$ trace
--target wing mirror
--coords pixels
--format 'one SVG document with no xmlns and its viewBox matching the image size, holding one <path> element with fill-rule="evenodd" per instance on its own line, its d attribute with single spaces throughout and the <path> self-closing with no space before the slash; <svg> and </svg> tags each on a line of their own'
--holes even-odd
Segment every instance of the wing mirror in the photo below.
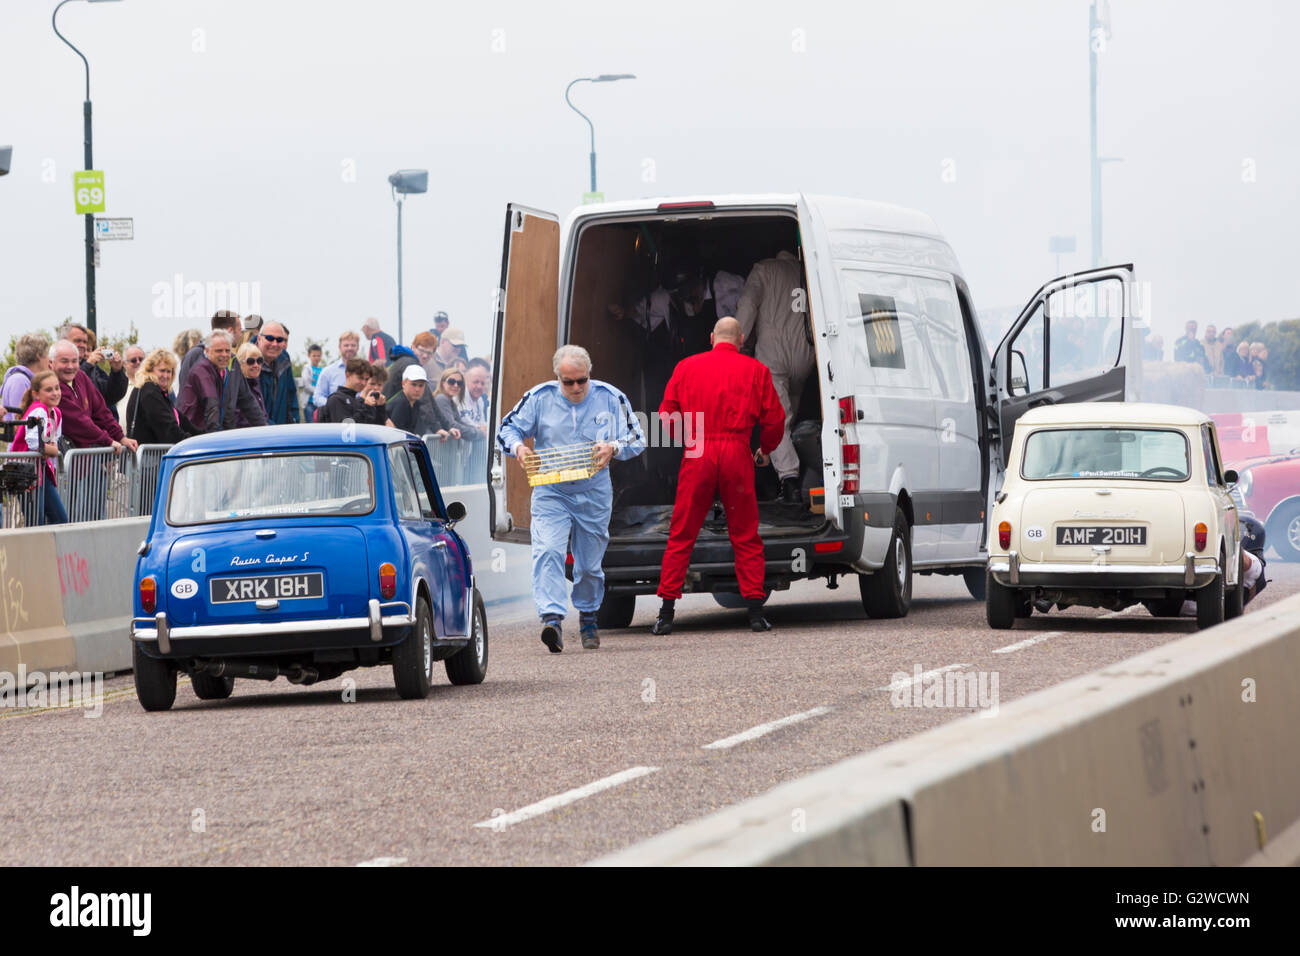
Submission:
<svg viewBox="0 0 1300 956">
<path fill-rule="evenodd" d="M 459 522 L 465 518 L 467 514 L 466 506 L 461 501 L 452 501 L 446 505 L 446 510 L 449 521 L 453 523 Z"/>
<path fill-rule="evenodd" d="M 1239 478 L 1237 471 L 1228 468 L 1224 473 L 1224 478 L 1226 485 L 1230 486 L 1237 485 Z"/>
</svg>

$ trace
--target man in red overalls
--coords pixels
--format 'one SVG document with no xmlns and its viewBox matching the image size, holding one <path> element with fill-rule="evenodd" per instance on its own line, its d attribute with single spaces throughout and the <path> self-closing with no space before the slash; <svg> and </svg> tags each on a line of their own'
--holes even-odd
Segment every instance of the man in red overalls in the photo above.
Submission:
<svg viewBox="0 0 1300 956">
<path fill-rule="evenodd" d="M 763 615 L 765 565 L 762 541 L 758 533 L 758 512 L 749 440 L 755 423 L 760 424 L 760 461 L 782 441 L 785 415 L 767 366 L 739 352 L 742 338 L 739 322 L 731 316 L 718 319 L 710 338 L 713 350 L 688 357 L 676 365 L 658 413 L 671 434 L 679 434 L 684 420 L 691 420 L 698 443 L 682 461 L 658 593 L 664 602 L 651 632 L 658 635 L 671 633 L 676 599 L 680 597 L 694 543 L 717 494 L 722 498 L 742 596 L 746 599 L 750 628 L 756 632 L 773 629 Z"/>
</svg>

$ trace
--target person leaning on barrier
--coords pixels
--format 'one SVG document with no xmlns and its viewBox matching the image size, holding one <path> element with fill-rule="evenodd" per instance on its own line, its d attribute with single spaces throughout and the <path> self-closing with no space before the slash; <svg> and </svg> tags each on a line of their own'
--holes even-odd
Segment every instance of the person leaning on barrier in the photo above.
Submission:
<svg viewBox="0 0 1300 956">
<path fill-rule="evenodd" d="M 206 347 L 206 340 L 200 336 L 182 357 L 176 376 L 176 390 L 178 395 L 184 387 L 190 371 L 205 355 Z M 241 325 L 238 313 L 228 310 L 217 310 L 210 320 L 210 331 L 226 331 L 233 350 L 241 332 Z"/>
<path fill-rule="evenodd" d="M 204 357 L 194 364 L 182 387 L 177 407 L 196 429 L 209 433 L 240 427 L 240 422 L 258 426 L 266 424 L 265 417 L 243 375 L 231 366 L 232 338 L 230 333 L 218 330 L 209 334 Z"/>
<path fill-rule="evenodd" d="M 49 339 L 42 333 L 31 333 L 20 336 L 15 344 L 15 365 L 6 370 L 0 392 L 0 403 L 3 407 L 3 421 L 9 421 L 15 419 L 15 413 L 9 412 L 8 408 L 21 408 L 22 397 L 31 386 L 36 374 L 49 369 Z"/>
<path fill-rule="evenodd" d="M 459 431 L 453 437 L 448 430 L 441 427 L 441 421 L 435 414 L 435 405 L 425 401 L 427 394 L 427 375 L 419 364 L 411 364 L 402 372 L 401 391 L 386 403 L 387 425 L 418 435 L 436 434 L 442 442 L 451 437 L 459 438 Z"/>
<path fill-rule="evenodd" d="M 39 524 L 60 524 L 68 522 L 68 516 L 57 490 L 56 463 L 58 455 L 58 443 L 62 433 L 61 428 L 62 413 L 59 408 L 62 398 L 61 384 L 56 374 L 48 369 L 36 373 L 17 407 L 23 408 L 24 424 L 16 428 L 14 438 L 9 450 L 13 452 L 40 452 L 44 457 L 39 467 L 44 469 L 42 516 Z M 26 422 L 36 419 L 38 424 L 29 428 Z"/>
<path fill-rule="evenodd" d="M 134 386 L 126 405 L 127 435 L 140 444 L 156 444 L 171 445 L 199 432 L 188 419 L 179 414 L 172 399 L 171 388 L 178 363 L 173 354 L 166 349 L 158 348 L 146 356 L 135 378 Z"/>
<path fill-rule="evenodd" d="M 116 404 L 125 396 L 128 385 L 127 376 L 123 366 L 123 356 L 112 351 L 99 348 L 95 335 L 84 326 L 69 322 L 64 328 L 63 338 L 73 342 L 77 346 L 81 363 L 81 368 L 90 378 L 113 413 L 117 414 Z M 100 367 L 100 363 L 107 359 L 111 370 L 106 373 Z"/>
<path fill-rule="evenodd" d="M 496 439 L 503 454 L 515 458 L 526 472 L 530 460 L 543 457 L 523 443 L 533 437 L 539 451 L 577 445 L 592 447 L 592 476 L 533 487 L 531 501 L 532 580 L 535 605 L 543 626 L 540 638 L 552 653 L 562 652 L 562 622 L 569 600 L 565 577 L 566 553 L 573 555 L 572 601 L 580 616 L 580 631 L 584 649 L 598 649 L 597 613 L 604 599 L 603 557 L 608 544 L 613 495 L 608 467 L 611 459 L 628 460 L 644 452 L 646 440 L 624 393 L 610 384 L 591 379 L 591 359 L 585 348 L 566 344 L 552 356 L 555 379 L 531 388 L 502 420 Z"/>
<path fill-rule="evenodd" d="M 60 340 L 50 349 L 51 365 L 60 381 L 62 394 L 60 404 L 63 417 L 63 434 L 73 448 L 112 447 L 117 455 L 124 447 L 134 452 L 138 442 L 124 436 L 120 424 L 105 403 L 101 394 L 80 366 L 80 358 L 76 345 L 69 340 Z"/>
</svg>

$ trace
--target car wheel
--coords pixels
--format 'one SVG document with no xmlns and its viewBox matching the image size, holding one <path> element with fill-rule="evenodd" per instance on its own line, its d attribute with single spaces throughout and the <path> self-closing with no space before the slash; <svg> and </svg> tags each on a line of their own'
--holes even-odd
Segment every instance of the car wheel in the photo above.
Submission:
<svg viewBox="0 0 1300 956">
<path fill-rule="evenodd" d="M 216 676 L 202 672 L 191 675 L 191 683 L 196 696 L 202 700 L 220 700 L 229 698 L 233 690 L 234 682 L 234 677 Z"/>
<path fill-rule="evenodd" d="M 1010 629 L 1018 616 L 1025 616 L 1017 613 L 1024 609 L 1024 602 L 1017 590 L 1000 584 L 993 577 L 991 572 L 986 572 L 985 598 L 987 623 L 993 629 Z"/>
<path fill-rule="evenodd" d="M 597 624 L 600 629 L 620 629 L 629 627 L 634 616 L 636 604 L 636 595 L 611 595 L 606 593 L 600 607 L 597 612 Z"/>
<path fill-rule="evenodd" d="M 433 631 L 429 606 L 425 598 L 418 598 L 416 608 L 416 621 L 410 633 L 393 651 L 393 670 L 394 682 L 399 695 L 402 699 L 423 699 L 428 695 L 432 682 L 433 657 L 432 650 Z"/>
<path fill-rule="evenodd" d="M 1141 603 L 1153 617 L 1176 617 L 1180 615 L 1185 598 L 1180 596 L 1157 599 L 1145 600 Z"/>
<path fill-rule="evenodd" d="M 1204 629 L 1217 625 L 1224 620 L 1224 590 L 1223 573 L 1216 574 L 1212 582 L 1199 589 L 1196 593 L 1197 619 L 1198 629 Z"/>
<path fill-rule="evenodd" d="M 973 599 L 981 601 L 986 600 L 986 570 L 982 568 L 966 568 L 962 573 L 967 589 Z"/>
<path fill-rule="evenodd" d="M 177 671 L 174 664 L 147 656 L 136 642 L 133 646 L 133 676 L 138 699 L 146 711 L 164 711 L 170 709 L 175 700 L 177 684 Z"/>
<path fill-rule="evenodd" d="M 473 595 L 470 640 L 466 646 L 444 662 L 447 675 L 452 684 L 457 685 L 479 684 L 484 680 L 487 671 L 489 648 L 485 608 L 480 595 L 475 588 Z"/>
<path fill-rule="evenodd" d="M 905 515 L 900 509 L 896 514 L 892 537 L 884 566 L 873 574 L 859 574 L 860 595 L 865 612 L 870 618 L 885 619 L 905 617 L 909 611 L 912 593 L 911 530 Z"/>
<path fill-rule="evenodd" d="M 1241 616 L 1244 610 L 1245 598 L 1244 573 L 1244 549 L 1239 549 L 1237 583 L 1226 590 L 1225 596 L 1224 619 L 1229 620 Z"/>
<path fill-rule="evenodd" d="M 1266 539 L 1274 548 L 1282 559 L 1291 562 L 1300 561 L 1300 502 L 1294 502 L 1278 508 L 1277 513 L 1269 523 L 1266 533 Z"/>
</svg>

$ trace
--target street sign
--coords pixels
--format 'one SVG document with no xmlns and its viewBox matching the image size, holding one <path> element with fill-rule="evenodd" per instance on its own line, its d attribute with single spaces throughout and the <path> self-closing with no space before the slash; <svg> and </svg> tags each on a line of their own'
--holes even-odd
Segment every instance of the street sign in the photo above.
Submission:
<svg viewBox="0 0 1300 956">
<path fill-rule="evenodd" d="M 96 240 L 133 240 L 133 217 L 96 217 L 94 234 Z"/>
<path fill-rule="evenodd" d="M 605 201 L 605 197 L 603 192 L 583 192 L 582 204 L 600 203 Z"/>
<path fill-rule="evenodd" d="M 78 215 L 88 214 L 105 211 L 104 175 L 102 171 L 94 170 L 74 171 L 74 184 L 75 210 Z"/>
</svg>

